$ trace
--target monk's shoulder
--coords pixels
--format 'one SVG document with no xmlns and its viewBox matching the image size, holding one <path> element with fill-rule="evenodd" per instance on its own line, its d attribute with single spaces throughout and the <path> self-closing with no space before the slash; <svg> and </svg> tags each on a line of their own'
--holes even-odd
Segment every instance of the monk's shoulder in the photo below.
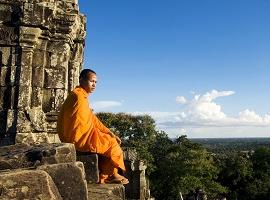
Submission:
<svg viewBox="0 0 270 200">
<path fill-rule="evenodd" d="M 78 88 L 76 88 L 71 92 L 74 99 L 75 98 L 78 100 L 82 100 L 86 99 L 84 92 L 83 93 L 82 89 Z"/>
</svg>

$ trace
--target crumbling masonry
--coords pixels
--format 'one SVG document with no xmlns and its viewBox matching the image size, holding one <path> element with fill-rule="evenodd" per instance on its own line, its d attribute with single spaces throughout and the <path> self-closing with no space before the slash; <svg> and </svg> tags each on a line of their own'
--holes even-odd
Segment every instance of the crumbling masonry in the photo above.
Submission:
<svg viewBox="0 0 270 200">
<path fill-rule="evenodd" d="M 0 0 L 0 90 L 0 145 L 14 144 L 16 135 L 16 140 L 20 142 L 47 142 L 53 139 L 56 132 L 57 113 L 69 91 L 73 89 L 78 82 L 78 76 L 79 72 L 82 68 L 84 39 L 86 34 L 85 28 L 86 20 L 85 16 L 80 13 L 78 9 L 78 2 L 75 0 Z"/>
</svg>

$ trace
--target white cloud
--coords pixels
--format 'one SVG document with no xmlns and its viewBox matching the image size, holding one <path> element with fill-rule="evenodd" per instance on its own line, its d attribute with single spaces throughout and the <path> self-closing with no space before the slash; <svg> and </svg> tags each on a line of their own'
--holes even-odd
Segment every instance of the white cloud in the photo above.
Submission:
<svg viewBox="0 0 270 200">
<path fill-rule="evenodd" d="M 176 99 L 177 102 L 181 104 L 186 104 L 187 102 L 188 101 L 184 98 L 186 97 L 181 96 L 177 96 Z"/>
<path fill-rule="evenodd" d="M 179 120 L 179 116 L 184 117 L 184 113 L 178 112 L 166 112 L 152 111 L 148 111 L 142 112 L 136 111 L 138 112 L 132 112 L 129 114 L 138 115 L 142 115 L 146 114 L 149 115 L 154 118 L 156 122 L 160 124 L 161 123 L 167 122 L 170 121 L 175 122 Z"/>
<path fill-rule="evenodd" d="M 100 110 L 107 109 L 113 107 L 117 107 L 122 106 L 122 102 L 116 101 L 96 101 L 98 102 L 94 102 L 93 101 L 92 106 L 94 110 Z"/>
<path fill-rule="evenodd" d="M 268 115 L 261 116 L 257 114 L 253 111 L 251 111 L 248 109 L 245 110 L 239 113 L 239 118 L 238 120 L 243 123 L 248 123 L 259 126 L 268 125 L 270 124 L 270 116 Z"/>
<path fill-rule="evenodd" d="M 185 128 L 185 132 L 184 133 L 182 128 L 165 128 L 167 129 L 160 128 L 163 130 L 172 138 L 176 138 L 180 136 L 181 135 L 186 135 L 190 138 L 231 138 L 252 137 L 269 137 L 270 127 L 248 127 L 243 126 L 241 127 L 191 127 Z"/>
<path fill-rule="evenodd" d="M 180 96 L 175 99 L 179 103 L 183 105 L 182 109 L 177 112 L 138 112 L 132 114 L 148 114 L 154 118 L 159 128 L 166 129 L 178 129 L 179 131 L 184 128 L 192 128 L 231 127 L 250 127 L 255 126 L 266 127 L 270 127 L 270 115 L 261 116 L 254 111 L 247 109 L 243 111 L 239 112 L 238 116 L 234 117 L 232 116 L 228 116 L 222 111 L 222 107 L 215 100 L 218 98 L 230 96 L 236 93 L 233 91 L 221 91 L 213 90 L 202 95 L 194 94 L 194 96 L 191 100 L 187 100 L 184 96 Z"/>
</svg>

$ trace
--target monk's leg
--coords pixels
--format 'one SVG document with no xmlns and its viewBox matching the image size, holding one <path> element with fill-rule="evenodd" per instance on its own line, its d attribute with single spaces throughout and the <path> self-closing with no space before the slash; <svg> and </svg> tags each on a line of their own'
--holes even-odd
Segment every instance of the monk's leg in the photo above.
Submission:
<svg viewBox="0 0 270 200">
<path fill-rule="evenodd" d="M 125 171 L 125 168 L 123 156 L 123 152 L 120 146 L 117 142 L 115 138 L 112 138 L 111 145 L 112 143 L 111 148 L 108 149 L 99 160 L 99 168 L 101 172 L 100 175 L 100 183 L 105 182 L 106 179 L 110 179 L 120 183 L 128 184 L 128 179 L 127 179 L 123 176 L 119 175 L 118 170 L 119 167 L 122 171 Z"/>
<path fill-rule="evenodd" d="M 115 138 L 112 138 L 111 142 L 111 146 L 103 155 L 106 157 L 110 158 L 114 167 L 119 168 L 123 171 L 126 171 L 124 162 L 123 153 L 123 152 L 120 146 L 117 142 Z"/>
<path fill-rule="evenodd" d="M 114 173 L 114 170 L 115 168 L 113 164 L 110 159 L 104 156 L 99 156 L 99 161 L 98 159 L 99 164 L 100 176 L 100 181 L 98 182 L 103 183 L 105 183 L 105 180 L 109 179 Z"/>
</svg>

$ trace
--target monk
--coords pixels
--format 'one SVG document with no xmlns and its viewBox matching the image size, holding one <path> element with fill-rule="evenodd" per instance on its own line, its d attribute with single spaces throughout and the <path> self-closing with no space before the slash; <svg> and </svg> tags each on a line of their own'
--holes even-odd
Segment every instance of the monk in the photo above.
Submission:
<svg viewBox="0 0 270 200">
<path fill-rule="evenodd" d="M 73 143 L 77 151 L 84 152 L 88 152 L 101 154 L 103 158 L 100 162 L 100 183 L 118 183 L 127 184 L 130 182 L 125 177 L 120 175 L 117 170 L 121 169 L 124 173 L 125 167 L 123 157 L 123 152 L 120 146 L 121 142 L 120 138 L 113 133 L 105 126 L 101 122 L 92 111 L 89 105 L 88 98 L 89 94 L 93 93 L 96 87 L 97 81 L 97 75 L 93 70 L 85 69 L 80 73 L 79 80 L 79 85 L 69 94 L 62 107 L 58 117 L 58 125 L 57 127 L 60 140 L 66 143 Z"/>
</svg>

